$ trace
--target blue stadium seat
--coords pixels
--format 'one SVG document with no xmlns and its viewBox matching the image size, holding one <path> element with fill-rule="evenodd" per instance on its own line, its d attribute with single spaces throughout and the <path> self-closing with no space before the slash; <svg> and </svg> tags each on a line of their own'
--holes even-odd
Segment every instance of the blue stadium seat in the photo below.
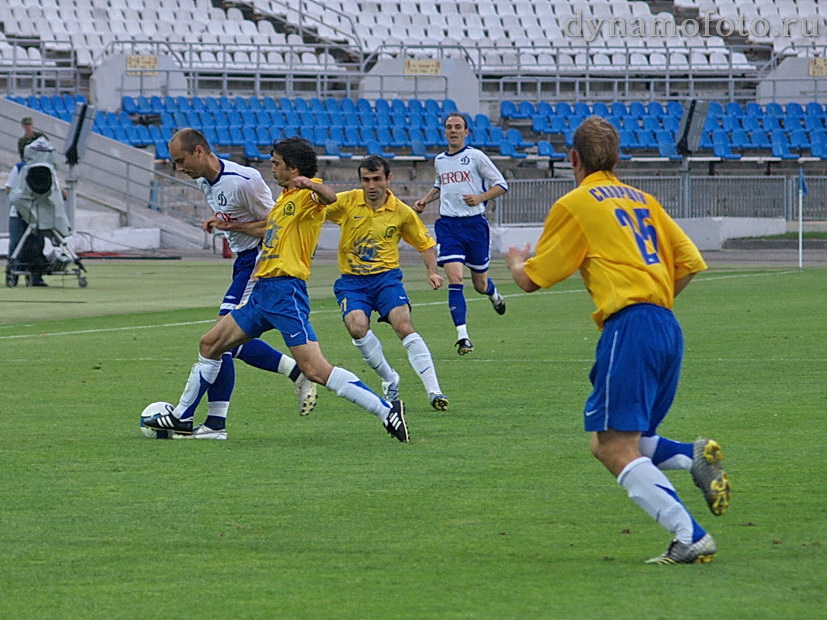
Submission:
<svg viewBox="0 0 827 620">
<path fill-rule="evenodd" d="M 642 105 L 638 102 L 634 102 L 640 106 L 641 110 L 640 112 L 631 112 L 631 104 L 629 110 L 624 103 L 617 101 L 612 103 L 610 108 L 611 114 L 615 116 L 624 117 L 629 115 L 638 116 L 642 116 L 645 112 Z"/>
<path fill-rule="evenodd" d="M 557 102 L 555 109 L 556 115 L 565 118 L 572 115 L 573 113 L 571 106 L 566 102 Z"/>
<path fill-rule="evenodd" d="M 269 146 L 272 144 L 272 140 L 270 136 L 270 129 L 266 126 L 261 126 L 261 125 L 254 128 L 255 136 L 255 142 L 258 147 Z"/>
<path fill-rule="evenodd" d="M 138 107 L 133 97 L 132 96 L 124 95 L 121 100 L 121 109 L 128 114 L 138 114 Z"/>
<path fill-rule="evenodd" d="M 825 117 L 825 112 L 823 107 L 820 103 L 816 102 L 809 102 L 806 107 L 806 116 L 813 116 L 821 118 Z"/>
<path fill-rule="evenodd" d="M 229 126 L 225 125 L 219 125 L 215 127 L 215 136 L 214 145 L 221 147 L 228 146 L 232 144 L 232 138 L 231 138 Z"/>
<path fill-rule="evenodd" d="M 791 149 L 804 150 L 809 150 L 812 145 L 806 132 L 802 129 L 796 129 L 789 133 L 789 145 Z"/>
<path fill-rule="evenodd" d="M 178 96 L 176 99 L 177 110 L 181 112 L 186 112 L 192 110 L 192 106 L 190 100 L 182 96 Z"/>
<path fill-rule="evenodd" d="M 456 103 L 453 99 L 447 98 L 442 101 L 442 116 L 446 117 L 448 114 L 459 111 Z"/>
<path fill-rule="evenodd" d="M 269 159 L 269 155 L 260 152 L 254 142 L 243 142 L 243 156 L 247 162 L 257 162 Z"/>
<path fill-rule="evenodd" d="M 369 141 L 378 141 L 374 128 L 367 126 L 361 126 L 358 131 L 360 136 L 360 140 L 363 145 Z"/>
<path fill-rule="evenodd" d="M 713 132 L 712 138 L 713 148 L 713 154 L 721 159 L 730 160 L 740 159 L 741 155 L 732 152 L 729 137 L 726 131 L 720 129 Z"/>
<path fill-rule="evenodd" d="M 753 147 L 750 137 L 744 129 L 736 128 L 731 133 L 731 139 L 732 147 L 738 150 L 752 149 Z"/>
<path fill-rule="evenodd" d="M 390 128 L 396 124 L 392 120 L 390 113 L 386 110 L 376 111 L 375 117 L 376 123 L 378 127 Z"/>
<path fill-rule="evenodd" d="M 344 159 L 349 159 L 353 157 L 353 154 L 348 152 L 343 152 L 341 151 L 338 143 L 332 139 L 328 139 L 324 145 L 324 153 L 325 155 L 338 157 Z"/>
<path fill-rule="evenodd" d="M 391 108 L 390 104 L 386 99 L 382 98 L 378 98 L 374 103 L 374 110 L 377 115 L 381 113 L 390 118 Z"/>
<path fill-rule="evenodd" d="M 765 109 L 765 116 L 779 117 L 779 118 L 784 116 L 784 112 L 780 104 L 776 102 L 771 102 L 766 104 Z"/>
<path fill-rule="evenodd" d="M 656 101 L 652 101 L 646 106 L 647 114 L 652 116 L 661 117 L 667 115 L 663 107 L 660 103 Z"/>
<path fill-rule="evenodd" d="M 771 150 L 772 146 L 768 134 L 761 129 L 757 129 L 750 132 L 750 148 L 760 150 Z"/>
<path fill-rule="evenodd" d="M 502 119 L 514 119 L 519 118 L 519 111 L 515 103 L 509 100 L 503 100 L 500 105 L 500 115 Z"/>
<path fill-rule="evenodd" d="M 668 130 L 674 133 L 677 133 L 680 127 L 680 119 L 670 115 L 671 116 L 665 116 L 661 119 L 663 124 L 664 129 Z"/>
<path fill-rule="evenodd" d="M 330 113 L 338 113 L 342 112 L 340 100 L 333 97 L 329 97 L 325 99 L 325 109 Z"/>
<path fill-rule="evenodd" d="M 407 117 L 408 112 L 407 107 L 404 101 L 398 98 L 391 99 L 391 112 Z"/>
<path fill-rule="evenodd" d="M 578 116 L 585 118 L 591 114 L 591 111 L 588 105 L 583 102 L 575 102 L 573 109 L 573 113 Z"/>
<path fill-rule="evenodd" d="M 311 97 L 308 102 L 309 108 L 312 112 L 325 112 L 327 111 L 324 104 L 320 98 L 316 97 Z"/>
<path fill-rule="evenodd" d="M 780 122 L 781 117 L 766 115 L 762 120 L 762 126 L 765 131 L 770 132 L 781 129 Z"/>
<path fill-rule="evenodd" d="M 362 145 L 362 139 L 357 128 L 352 126 L 346 126 L 344 129 L 344 139 L 341 143 L 344 147 L 353 148 Z"/>
<path fill-rule="evenodd" d="M 635 132 L 631 130 L 624 130 L 619 130 L 619 136 L 620 144 L 621 148 L 634 150 L 640 148 L 640 146 L 635 135 Z"/>
<path fill-rule="evenodd" d="M 527 156 L 527 154 L 518 152 L 515 146 L 510 140 L 505 140 L 499 143 L 499 151 L 501 155 L 515 159 L 525 159 Z"/>
<path fill-rule="evenodd" d="M 740 117 L 733 115 L 725 115 L 723 118 L 723 129 L 728 132 L 731 132 L 737 129 L 741 129 Z"/>
<path fill-rule="evenodd" d="M 548 102 L 542 101 L 537 104 L 537 114 L 547 117 L 550 117 L 554 115 L 554 111 L 552 105 Z"/>
<path fill-rule="evenodd" d="M 486 146 L 493 148 L 497 148 L 502 140 L 507 139 L 504 131 L 502 127 L 498 126 L 492 126 L 487 130 L 488 136 L 488 140 Z"/>
<path fill-rule="evenodd" d="M 409 114 L 416 114 L 425 115 L 425 110 L 423 104 L 417 99 L 410 99 L 407 105 Z"/>
<path fill-rule="evenodd" d="M 645 149 L 658 149 L 658 143 L 655 136 L 654 131 L 646 129 L 642 129 L 636 132 L 636 138 L 640 148 Z"/>
<path fill-rule="evenodd" d="M 709 105 L 707 115 L 707 117 L 718 118 L 724 116 L 724 111 L 723 107 L 720 103 L 716 101 L 712 101 Z"/>
<path fill-rule="evenodd" d="M 474 116 L 472 123 L 468 123 L 470 127 L 477 128 L 479 127 L 488 129 L 487 128 L 491 127 L 490 120 L 487 115 L 483 114 L 478 114 Z"/>
<path fill-rule="evenodd" d="M 203 99 L 207 111 L 214 113 L 217 112 L 221 112 L 224 108 L 221 107 L 217 98 L 212 96 L 205 96 Z"/>
<path fill-rule="evenodd" d="M 646 130 L 657 131 L 661 129 L 660 117 L 655 116 L 651 115 L 647 115 L 642 118 L 642 128 Z"/>
<path fill-rule="evenodd" d="M 168 148 L 167 142 L 162 140 L 154 142 L 155 154 L 155 158 L 160 160 L 169 161 L 171 158 Z"/>
<path fill-rule="evenodd" d="M 443 138 L 441 134 L 438 130 L 429 127 L 424 130 L 424 143 L 429 147 L 433 147 L 442 145 Z"/>
<path fill-rule="evenodd" d="M 470 129 L 466 141 L 468 145 L 478 148 L 481 148 L 490 142 L 490 138 L 488 130 L 486 127 L 478 127 L 480 128 Z"/>
<path fill-rule="evenodd" d="M 537 113 L 537 111 L 533 103 L 529 101 L 520 101 L 518 108 L 521 119 L 526 119 L 530 118 Z"/>
<path fill-rule="evenodd" d="M 393 148 L 394 140 L 388 127 L 377 127 L 376 132 L 377 140 L 382 148 Z"/>
<path fill-rule="evenodd" d="M 796 102 L 790 102 L 786 104 L 785 117 L 804 117 L 805 115 L 804 110 L 800 104 Z"/>
<path fill-rule="evenodd" d="M 664 129 L 656 132 L 656 138 L 660 157 L 667 157 L 671 160 L 682 160 L 681 156 L 677 151 L 674 136 L 670 131 Z"/>
<path fill-rule="evenodd" d="M 745 115 L 748 117 L 760 118 L 764 116 L 764 111 L 760 104 L 753 102 L 748 102 L 745 107 Z"/>
<path fill-rule="evenodd" d="M 789 132 L 794 130 L 803 128 L 804 116 L 794 116 L 786 116 L 781 120 L 785 131 Z"/>
<path fill-rule="evenodd" d="M 789 143 L 786 134 L 783 130 L 775 130 L 770 133 L 771 147 L 773 156 L 788 160 L 798 159 L 798 155 L 789 151 Z"/>
<path fill-rule="evenodd" d="M 628 114 L 633 117 L 640 118 L 647 114 L 646 109 L 642 102 L 634 101 L 629 104 L 628 109 Z"/>
<path fill-rule="evenodd" d="M 529 148 L 534 146 L 534 143 L 524 139 L 521 133 L 518 129 L 512 127 L 506 130 L 505 135 L 506 139 L 514 144 L 516 148 Z"/>
<path fill-rule="evenodd" d="M 392 128 L 391 133 L 392 138 L 391 147 L 395 148 L 399 148 L 407 146 L 411 143 L 411 140 L 406 127 L 396 125 Z"/>
<path fill-rule="evenodd" d="M 427 98 L 424 102 L 424 107 L 427 114 L 434 115 L 441 118 L 442 113 L 441 106 L 436 100 L 431 98 Z"/>
<path fill-rule="evenodd" d="M 745 131 L 750 132 L 759 131 L 763 131 L 761 117 L 757 117 L 748 115 L 742 118 L 742 126 Z"/>
<path fill-rule="evenodd" d="M 365 145 L 367 149 L 368 155 L 377 155 L 385 158 L 386 159 L 393 159 L 396 155 L 393 153 L 384 151 L 381 145 L 375 140 L 368 140 Z"/>
<path fill-rule="evenodd" d="M 684 108 L 679 102 L 675 101 L 668 101 L 666 108 L 666 115 L 674 117 L 678 119 L 682 118 L 684 112 Z"/>
<path fill-rule="evenodd" d="M 548 158 L 553 161 L 560 161 L 566 158 L 565 154 L 557 152 L 548 140 L 539 140 L 537 143 L 538 155 Z"/>
<path fill-rule="evenodd" d="M 704 130 L 701 135 L 699 146 L 700 150 L 713 150 L 713 145 L 711 135 L 711 131 Z"/>
<path fill-rule="evenodd" d="M 824 117 L 820 116 L 812 115 L 807 115 L 805 118 L 805 124 L 804 126 L 806 130 L 811 132 L 820 130 L 824 128 Z"/>
<path fill-rule="evenodd" d="M 592 114 L 600 116 L 605 118 L 609 116 L 610 114 L 608 106 L 602 102 L 595 102 L 592 106 Z"/>
<path fill-rule="evenodd" d="M 190 109 L 194 111 L 198 111 L 205 110 L 206 107 L 202 98 L 198 96 L 193 96 L 190 100 Z"/>
<path fill-rule="evenodd" d="M 428 152 L 428 151 L 424 144 L 421 140 L 411 140 L 410 145 L 411 154 L 418 157 L 422 157 L 426 159 L 434 159 L 435 155 Z"/>
<path fill-rule="evenodd" d="M 356 113 L 357 109 L 354 101 L 350 99 L 342 99 L 340 103 L 341 108 L 343 113 Z"/>
<path fill-rule="evenodd" d="M 409 127 L 408 131 L 412 144 L 415 140 L 423 143 L 423 145 L 427 145 L 423 130 L 421 128 Z"/>
<path fill-rule="evenodd" d="M 728 102 L 726 108 L 726 115 L 740 117 L 744 115 L 744 111 L 740 104 L 736 102 Z"/>
</svg>

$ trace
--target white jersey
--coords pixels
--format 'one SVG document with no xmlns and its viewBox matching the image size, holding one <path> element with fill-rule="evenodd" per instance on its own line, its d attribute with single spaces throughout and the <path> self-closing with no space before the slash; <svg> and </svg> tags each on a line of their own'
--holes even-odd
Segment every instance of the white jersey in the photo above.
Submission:
<svg viewBox="0 0 827 620">
<path fill-rule="evenodd" d="M 440 190 L 439 214 L 443 216 L 466 217 L 480 214 L 485 211 L 486 203 L 475 206 L 469 206 L 463 200 L 463 196 L 469 194 L 481 194 L 497 184 L 507 191 L 508 186 L 503 176 L 490 159 L 481 150 L 467 146 L 457 152 L 450 155 L 447 151 L 438 155 L 435 159 L 436 178 L 434 187 Z"/>
<path fill-rule="evenodd" d="M 198 179 L 199 187 L 204 194 L 208 204 L 218 219 L 230 222 L 252 222 L 266 219 L 274 203 L 270 189 L 256 169 L 240 165 L 231 161 L 220 159 L 221 170 L 216 180 L 212 183 L 202 177 Z M 233 252 L 238 253 L 242 251 L 257 248 L 262 239 L 238 232 L 225 231 L 226 236 Z"/>
</svg>

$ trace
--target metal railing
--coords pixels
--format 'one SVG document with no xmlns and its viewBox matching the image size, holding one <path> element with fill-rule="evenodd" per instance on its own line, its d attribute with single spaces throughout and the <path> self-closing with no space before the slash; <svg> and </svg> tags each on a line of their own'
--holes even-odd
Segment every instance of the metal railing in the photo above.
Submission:
<svg viewBox="0 0 827 620">
<path fill-rule="evenodd" d="M 784 218 L 789 221 L 798 218 L 798 176 L 761 177 L 749 176 L 721 176 L 709 177 L 684 175 L 686 176 L 622 177 L 622 181 L 652 194 L 659 200 L 669 214 L 677 218 L 731 217 Z M 545 179 L 541 180 L 509 180 L 509 192 L 497 200 L 494 211 L 494 223 L 499 226 L 534 226 L 542 224 L 552 204 L 575 187 L 573 179 Z M 803 200 L 803 219 L 810 221 L 827 220 L 827 176 L 807 177 L 808 193 Z"/>
</svg>

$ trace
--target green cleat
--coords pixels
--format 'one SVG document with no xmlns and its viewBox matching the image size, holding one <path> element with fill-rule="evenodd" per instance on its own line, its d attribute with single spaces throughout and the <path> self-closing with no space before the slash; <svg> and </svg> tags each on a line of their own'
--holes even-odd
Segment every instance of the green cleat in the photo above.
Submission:
<svg viewBox="0 0 827 620">
<path fill-rule="evenodd" d="M 700 438 L 693 443 L 693 463 L 690 471 L 696 486 L 701 489 L 712 513 L 718 517 L 728 510 L 732 488 L 728 475 L 719 464 L 724 458 L 719 444 L 712 439 Z"/>
</svg>

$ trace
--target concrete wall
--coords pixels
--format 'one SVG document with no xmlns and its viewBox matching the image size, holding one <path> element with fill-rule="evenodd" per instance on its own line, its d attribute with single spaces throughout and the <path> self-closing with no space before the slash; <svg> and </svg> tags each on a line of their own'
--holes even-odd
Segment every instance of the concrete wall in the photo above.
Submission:
<svg viewBox="0 0 827 620">
<path fill-rule="evenodd" d="M 90 100 L 99 110 L 114 111 L 120 109 L 122 96 L 127 95 L 136 96 L 141 94 L 182 95 L 187 96 L 187 83 L 185 74 L 181 71 L 176 60 L 168 55 L 158 55 L 158 71 L 128 72 L 126 68 L 127 54 L 114 54 L 107 57 L 94 71 L 90 79 Z"/>
<path fill-rule="evenodd" d="M 827 97 L 827 77 L 809 77 L 809 58 L 787 58 L 781 62 L 779 66 L 766 75 L 764 80 L 758 84 L 756 91 L 756 101 L 762 105 L 771 102 L 777 102 L 783 104 L 790 102 L 796 102 L 804 104 L 811 101 L 823 102 Z"/>
<path fill-rule="evenodd" d="M 416 98 L 421 99 L 432 98 L 438 100 L 449 98 L 455 101 L 459 109 L 468 114 L 474 115 L 480 112 L 480 104 L 479 100 L 480 90 L 479 82 L 471 66 L 464 60 L 459 59 L 443 58 L 441 62 L 442 76 L 405 75 L 405 59 L 380 59 L 363 80 L 360 89 L 360 96 L 370 100 L 382 97 L 387 99 L 398 98 L 406 100 Z"/>
</svg>

